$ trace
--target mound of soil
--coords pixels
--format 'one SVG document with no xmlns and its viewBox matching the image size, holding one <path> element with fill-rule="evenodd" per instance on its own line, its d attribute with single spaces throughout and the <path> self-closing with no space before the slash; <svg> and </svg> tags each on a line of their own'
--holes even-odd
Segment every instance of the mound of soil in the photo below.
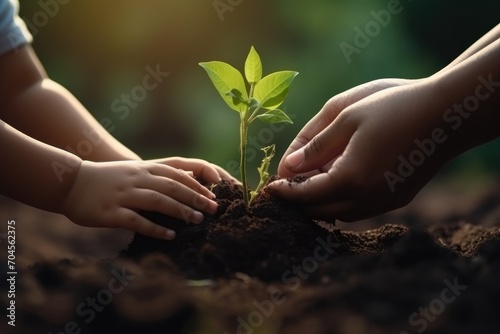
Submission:
<svg viewBox="0 0 500 334">
<path fill-rule="evenodd" d="M 144 213 L 146 217 L 159 224 L 173 228 L 178 232 L 177 237 L 171 242 L 165 242 L 137 235 L 122 256 L 137 259 L 146 254 L 157 252 L 169 255 L 183 275 L 190 279 L 204 279 L 229 278 L 240 272 L 265 281 L 281 280 L 284 272 L 293 267 L 301 265 L 305 258 L 311 257 L 315 251 L 324 255 L 323 263 L 329 257 L 354 254 L 369 254 L 386 250 L 405 233 L 406 228 L 395 226 L 388 226 L 377 240 L 363 240 L 350 233 L 342 233 L 338 230 L 329 230 L 308 218 L 290 204 L 265 194 L 256 198 L 249 208 L 242 199 L 242 188 L 223 180 L 212 190 L 216 194 L 219 207 L 218 213 L 213 217 L 206 217 L 202 225 L 188 225 L 183 221 L 153 213 Z"/>
<path fill-rule="evenodd" d="M 499 329 L 498 302 L 500 295 L 500 193 L 496 187 L 466 215 L 453 215 L 442 221 L 427 221 L 416 212 L 406 212 L 393 223 L 386 221 L 380 228 L 359 232 L 350 232 L 310 220 L 295 208 L 274 198 L 263 196 L 249 209 L 242 204 L 240 189 L 222 182 L 215 190 L 220 206 L 219 212 L 199 225 L 187 225 L 183 222 L 150 213 L 144 214 L 163 226 L 177 227 L 178 237 L 172 242 L 160 241 L 136 235 L 130 245 L 116 258 L 97 262 L 74 259 L 35 264 L 20 271 L 16 294 L 17 310 L 16 333 L 218 333 L 257 334 L 398 333 L 494 333 Z M 2 333 L 9 333 L 11 329 L 2 323 L 0 329 Z M 0 306 L 8 307 L 3 297 Z"/>
</svg>

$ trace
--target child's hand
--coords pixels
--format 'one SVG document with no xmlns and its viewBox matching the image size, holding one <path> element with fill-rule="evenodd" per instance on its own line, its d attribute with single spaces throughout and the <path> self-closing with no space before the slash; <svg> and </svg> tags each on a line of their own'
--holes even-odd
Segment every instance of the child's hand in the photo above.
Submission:
<svg viewBox="0 0 500 334">
<path fill-rule="evenodd" d="M 229 174 L 229 173 L 222 168 L 214 164 L 212 164 L 204 160 L 199 159 L 176 157 L 170 157 L 161 159 L 149 160 L 152 162 L 161 163 L 169 166 L 187 171 L 193 172 L 193 176 L 199 180 L 205 183 L 210 184 L 219 182 L 221 178 L 229 181 L 235 184 L 239 184 L 240 182 Z"/>
<path fill-rule="evenodd" d="M 408 159 L 411 152 L 418 148 L 415 143 L 415 139 L 424 139 L 430 137 L 433 129 L 440 126 L 442 115 L 446 108 L 437 102 L 442 100 L 437 98 L 431 85 L 420 83 L 424 81 L 400 85 L 396 82 L 393 88 L 389 82 L 381 81 L 360 86 L 337 96 L 328 101 L 318 115 L 311 120 L 299 134 L 281 160 L 278 174 L 285 177 L 301 174 L 313 175 L 307 181 L 290 187 L 286 181 L 276 181 L 267 187 L 270 191 L 289 200 L 302 204 L 307 212 L 315 218 L 336 218 L 346 221 L 351 221 L 375 215 L 407 204 L 445 162 L 444 144 L 436 144 L 435 152 L 429 156 L 425 156 L 425 161 L 400 182 L 390 185 L 387 179 L 387 172 L 398 174 L 399 156 Z"/>
<path fill-rule="evenodd" d="M 221 176 L 228 177 L 224 172 L 201 160 L 165 159 L 164 162 L 170 162 L 174 167 L 158 163 L 141 161 L 95 162 L 83 161 L 77 176 L 67 197 L 62 205 L 60 212 L 79 225 L 91 227 L 119 227 L 131 230 L 147 236 L 171 240 L 175 237 L 175 232 L 154 223 L 139 215 L 138 211 L 153 211 L 184 220 L 188 223 L 201 223 L 204 218 L 203 214 L 214 214 L 217 209 L 217 203 L 213 200 L 216 196 L 199 183 L 185 171 L 178 169 L 178 166 L 189 167 L 193 173 L 208 182 L 217 182 Z"/>
</svg>

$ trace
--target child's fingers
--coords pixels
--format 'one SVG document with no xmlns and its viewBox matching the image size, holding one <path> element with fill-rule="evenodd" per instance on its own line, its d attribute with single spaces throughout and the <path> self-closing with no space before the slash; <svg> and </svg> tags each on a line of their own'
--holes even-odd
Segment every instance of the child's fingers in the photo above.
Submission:
<svg viewBox="0 0 500 334">
<path fill-rule="evenodd" d="M 211 164 L 205 161 L 200 159 L 182 158 L 178 158 L 169 158 L 161 160 L 160 162 L 172 167 L 181 169 L 191 171 L 193 172 L 194 176 L 199 178 L 206 182 L 212 183 L 216 183 L 221 180 L 221 176 L 218 170 Z"/>
<path fill-rule="evenodd" d="M 197 192 L 203 195 L 208 198 L 214 198 L 214 194 L 183 170 L 179 169 L 169 166 L 161 164 L 152 164 L 149 168 L 150 173 L 154 175 L 169 179 L 176 181 Z M 155 189 L 153 184 L 146 185 L 151 189 Z M 175 187 L 175 185 L 170 184 L 171 187 Z M 165 187 L 162 192 L 167 191 Z M 192 172 L 196 174 L 196 170 Z M 170 190 L 168 193 L 172 193 Z"/>
<path fill-rule="evenodd" d="M 205 182 L 212 184 L 217 183 L 224 179 L 228 180 L 232 182 L 237 181 L 226 171 L 218 166 L 199 159 L 186 159 L 185 167 L 183 168 L 193 171 L 194 175 L 199 178 Z"/>
<path fill-rule="evenodd" d="M 141 189 L 136 189 L 130 194 L 130 198 L 134 200 L 123 204 L 130 206 L 141 205 L 140 209 L 146 210 L 164 206 L 171 205 L 170 199 L 200 211 L 210 214 L 215 214 L 218 206 L 216 202 L 202 194 L 175 180 L 159 176 L 152 176 L 151 178 L 142 182 L 138 187 Z M 140 198 L 136 200 L 137 194 L 141 194 Z M 150 208 L 150 206 L 154 206 L 154 208 Z M 208 193 L 214 196 L 211 192 Z"/>
<path fill-rule="evenodd" d="M 176 199 L 153 190 L 145 189 L 135 189 L 130 195 L 129 200 L 123 203 L 124 206 L 132 209 L 157 212 L 168 216 L 182 220 L 188 223 L 198 224 L 202 222 L 204 218 L 202 211 L 208 212 L 208 209 L 201 203 L 199 209 L 194 206 L 198 206 L 194 200 L 189 203 L 184 203 Z"/>
<path fill-rule="evenodd" d="M 224 179 L 234 184 L 241 184 L 241 182 L 235 178 L 225 170 L 219 166 L 217 165 L 211 164 L 216 170 L 222 179 Z"/>
<path fill-rule="evenodd" d="M 173 230 L 163 227 L 150 221 L 142 216 L 136 212 L 132 210 L 124 208 L 120 208 L 117 215 L 119 224 L 119 226 L 125 229 L 133 231 L 142 235 L 148 236 L 154 238 L 167 240 L 171 240 L 175 238 L 176 234 Z"/>
<path fill-rule="evenodd" d="M 222 168 L 216 165 L 200 159 L 173 157 L 174 158 L 168 158 L 156 160 L 152 160 L 155 162 L 170 166 L 176 168 L 192 172 L 194 176 L 204 181 L 204 182 L 213 184 L 218 182 L 222 179 L 225 179 L 233 183 L 239 183 L 239 181 L 234 178 L 226 171 Z"/>
</svg>

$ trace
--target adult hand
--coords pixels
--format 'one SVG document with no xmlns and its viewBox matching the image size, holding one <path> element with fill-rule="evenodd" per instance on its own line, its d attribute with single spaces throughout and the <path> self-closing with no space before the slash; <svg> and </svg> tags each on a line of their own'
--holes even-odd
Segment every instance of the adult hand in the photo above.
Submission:
<svg viewBox="0 0 500 334">
<path fill-rule="evenodd" d="M 281 160 L 278 171 L 281 176 L 288 177 L 300 174 L 310 176 L 305 182 L 289 184 L 286 180 L 275 181 L 267 187 L 271 192 L 288 200 L 299 203 L 314 219 L 328 219 L 337 218 L 344 221 L 353 221 L 388 211 L 406 205 L 447 160 L 443 145 L 435 144 L 431 156 L 425 156 L 422 164 L 403 177 L 397 173 L 402 158 L 406 160 L 417 147 L 416 141 L 432 136 L 432 132 L 442 123 L 442 113 L 446 109 L 444 104 L 434 91 L 433 84 L 429 79 L 414 81 L 388 79 L 369 83 L 355 88 L 336 96 L 329 100 L 323 108 L 304 128 L 290 146 Z"/>
<path fill-rule="evenodd" d="M 138 211 L 153 211 L 184 220 L 188 223 L 201 223 L 204 218 L 204 214 L 214 214 L 218 206 L 214 199 L 215 195 L 197 181 L 188 173 L 178 168 L 164 164 L 145 161 L 92 162 L 88 161 L 83 161 L 73 184 L 59 211 L 64 214 L 76 224 L 91 227 L 119 227 L 131 230 L 147 236 L 170 240 L 175 237 L 175 232 L 169 229 L 153 223 L 140 215 Z M 202 161 L 194 160 L 170 160 L 171 165 L 191 168 L 194 174 L 200 176 L 208 182 L 219 181 L 220 175 L 216 168 Z"/>
<path fill-rule="evenodd" d="M 331 125 L 331 124 L 342 111 L 364 98 L 381 91 L 389 88 L 408 85 L 419 81 L 405 79 L 391 78 L 389 79 L 381 79 L 372 81 L 352 88 L 342 93 L 335 96 L 328 101 L 319 113 L 314 116 L 303 128 L 292 142 L 279 163 L 278 172 L 279 176 L 288 177 L 299 174 L 295 168 L 288 168 L 286 161 L 291 154 L 309 144 L 311 140 Z M 332 161 L 330 161 L 316 170 L 305 173 L 300 173 L 310 176 L 320 173 L 327 170 L 331 167 Z M 332 156 L 332 160 L 336 157 Z"/>
</svg>

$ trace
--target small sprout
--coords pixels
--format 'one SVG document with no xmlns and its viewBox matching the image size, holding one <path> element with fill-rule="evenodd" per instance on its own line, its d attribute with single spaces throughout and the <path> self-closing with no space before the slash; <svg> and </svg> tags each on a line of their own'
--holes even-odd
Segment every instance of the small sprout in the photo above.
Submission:
<svg viewBox="0 0 500 334">
<path fill-rule="evenodd" d="M 298 73 L 293 71 L 280 71 L 262 77 L 262 63 L 259 55 L 253 46 L 252 46 L 245 62 L 244 71 L 246 81 L 248 85 L 248 91 L 242 73 L 228 64 L 220 61 L 204 62 L 198 64 L 204 68 L 215 87 L 228 106 L 239 113 L 240 117 L 240 171 L 243 188 L 243 196 L 245 203 L 250 204 L 269 178 L 268 170 L 271 160 L 275 153 L 275 144 L 263 149 L 265 156 L 259 169 L 260 181 L 255 191 L 249 191 L 247 182 L 246 169 L 246 154 L 248 127 L 256 119 L 266 123 L 293 123 L 283 110 L 278 109 L 285 99 L 288 93 L 291 84 Z"/>
<path fill-rule="evenodd" d="M 264 153 L 264 157 L 262 161 L 261 165 L 258 169 L 259 174 L 260 178 L 259 184 L 255 190 L 250 192 L 250 198 L 249 205 L 252 203 L 256 196 L 265 185 L 267 182 L 270 176 L 268 172 L 271 160 L 275 154 L 275 144 L 271 145 L 261 149 Z"/>
</svg>

